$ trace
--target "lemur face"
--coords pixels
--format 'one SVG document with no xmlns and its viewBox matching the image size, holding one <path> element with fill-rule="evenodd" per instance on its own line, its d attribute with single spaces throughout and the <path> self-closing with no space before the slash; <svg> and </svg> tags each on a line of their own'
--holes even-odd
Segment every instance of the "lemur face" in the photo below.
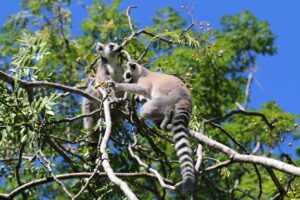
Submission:
<svg viewBox="0 0 300 200">
<path fill-rule="evenodd" d="M 103 44 L 99 42 L 98 42 L 96 46 L 96 51 L 102 55 L 103 57 L 107 58 L 111 58 L 117 56 L 118 56 L 122 49 L 122 46 L 118 45 L 114 43 Z"/>
<path fill-rule="evenodd" d="M 131 83 L 136 82 L 139 76 L 140 76 L 141 70 L 141 66 L 138 64 L 134 62 L 129 62 L 127 63 L 127 67 L 126 71 L 125 71 L 123 76 L 126 83 Z"/>
</svg>

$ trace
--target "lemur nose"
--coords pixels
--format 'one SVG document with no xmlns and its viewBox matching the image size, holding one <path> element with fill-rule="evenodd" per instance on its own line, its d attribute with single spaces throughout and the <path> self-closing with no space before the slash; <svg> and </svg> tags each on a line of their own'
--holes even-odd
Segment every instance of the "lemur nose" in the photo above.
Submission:
<svg viewBox="0 0 300 200">
<path fill-rule="evenodd" d="M 125 76 L 127 78 L 125 79 L 130 79 L 131 77 L 131 73 L 129 72 L 127 72 Z"/>
</svg>

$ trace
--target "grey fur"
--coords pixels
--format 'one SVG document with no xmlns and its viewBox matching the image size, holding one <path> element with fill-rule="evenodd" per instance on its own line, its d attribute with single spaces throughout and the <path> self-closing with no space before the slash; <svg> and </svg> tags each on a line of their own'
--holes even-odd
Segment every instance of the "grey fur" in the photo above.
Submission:
<svg viewBox="0 0 300 200">
<path fill-rule="evenodd" d="M 123 68 L 119 65 L 117 60 L 122 48 L 121 46 L 113 43 L 103 44 L 98 42 L 96 45 L 96 50 L 101 56 L 97 65 L 95 79 L 94 83 L 87 87 L 86 92 L 96 97 L 101 99 L 102 96 L 99 90 L 94 87 L 100 83 L 100 82 L 104 82 L 111 79 L 117 82 L 121 82 L 123 79 L 122 74 L 123 76 Z M 83 121 L 84 123 L 84 127 L 87 131 L 88 135 L 90 135 L 90 143 L 97 143 L 97 137 L 94 133 L 93 128 L 97 123 L 99 119 L 99 114 L 95 114 L 91 117 L 85 117 Z M 98 102 L 94 101 L 84 98 L 82 102 L 82 110 L 83 114 L 89 114 L 95 110 L 100 108 L 100 104 Z"/>
<path fill-rule="evenodd" d="M 191 102 L 191 98 L 187 88 L 179 78 L 169 75 L 156 72 L 152 72 L 149 70 L 136 63 L 128 62 L 124 75 L 124 80 L 131 83 L 117 83 L 111 80 L 106 82 L 117 89 L 143 96 L 147 101 L 141 108 L 140 115 L 145 119 L 157 121 L 158 120 L 162 120 L 160 127 L 165 130 L 166 129 L 171 128 L 173 133 L 173 139 L 175 143 L 175 147 L 181 166 L 181 172 L 183 180 L 183 190 L 190 195 L 193 194 L 196 185 L 195 172 L 192 156 L 192 151 L 188 139 L 188 126 L 192 107 Z"/>
</svg>

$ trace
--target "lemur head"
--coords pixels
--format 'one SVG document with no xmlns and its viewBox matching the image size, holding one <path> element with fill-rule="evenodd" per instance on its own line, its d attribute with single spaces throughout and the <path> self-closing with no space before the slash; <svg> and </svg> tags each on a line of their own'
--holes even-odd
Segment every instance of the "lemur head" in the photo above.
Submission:
<svg viewBox="0 0 300 200">
<path fill-rule="evenodd" d="M 127 65 L 127 67 L 124 73 L 123 78 L 124 76 L 124 81 L 127 83 L 135 83 L 137 80 L 141 75 L 142 70 L 142 66 L 137 63 L 133 62 L 128 62 Z"/>
<path fill-rule="evenodd" d="M 114 43 L 103 44 L 99 42 L 97 42 L 96 47 L 96 51 L 101 54 L 101 56 L 107 59 L 114 58 L 119 55 L 122 49 L 122 46 L 119 45 Z"/>
</svg>

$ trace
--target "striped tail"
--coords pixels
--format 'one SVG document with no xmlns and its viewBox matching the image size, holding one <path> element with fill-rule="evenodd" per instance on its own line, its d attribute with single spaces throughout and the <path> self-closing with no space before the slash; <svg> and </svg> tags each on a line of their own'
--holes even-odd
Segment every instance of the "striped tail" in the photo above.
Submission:
<svg viewBox="0 0 300 200">
<path fill-rule="evenodd" d="M 173 139 L 175 143 L 175 149 L 177 153 L 181 167 L 181 173 L 183 181 L 183 191 L 191 196 L 193 194 L 196 186 L 195 183 L 196 182 L 195 177 L 195 172 L 194 163 L 192 157 L 192 150 L 189 143 L 188 136 L 188 126 L 190 118 L 191 110 L 191 105 L 190 101 L 184 100 L 180 100 L 175 106 L 175 114 L 172 120 L 172 125 Z"/>
</svg>

